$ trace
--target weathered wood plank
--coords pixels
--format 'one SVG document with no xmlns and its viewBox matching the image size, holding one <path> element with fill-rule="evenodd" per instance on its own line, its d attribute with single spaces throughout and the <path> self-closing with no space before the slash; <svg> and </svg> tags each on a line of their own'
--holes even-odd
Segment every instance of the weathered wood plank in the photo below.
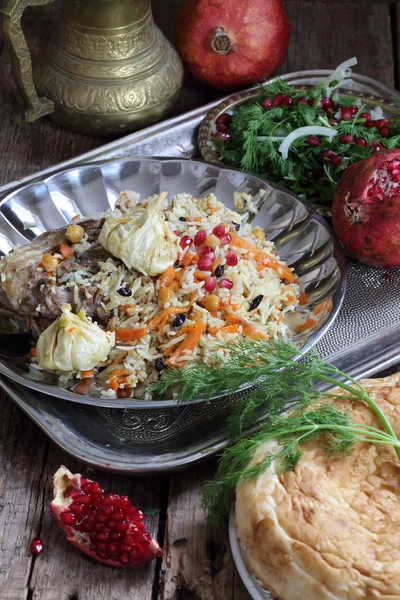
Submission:
<svg viewBox="0 0 400 600">
<path fill-rule="evenodd" d="M 292 29 L 288 58 L 283 72 L 302 70 L 334 68 L 343 61 L 353 56 L 357 57 L 359 63 L 356 69 L 358 73 L 376 78 L 388 84 L 394 84 L 394 67 L 392 47 L 391 19 L 389 4 L 353 2 L 332 2 L 288 0 L 287 10 Z"/>
<path fill-rule="evenodd" d="M 40 526 L 43 502 L 45 476 L 43 468 L 48 442 L 38 429 L 13 403 L 4 393 L 0 393 L 1 418 L 0 423 L 0 588 L 0 595 L 3 600 L 21 600 L 26 598 L 30 576 L 32 558 L 28 550 L 29 542 L 37 533 Z"/>
<path fill-rule="evenodd" d="M 91 470 L 68 457 L 59 449 L 51 445 L 46 464 L 41 489 L 44 493 L 44 507 L 41 534 L 46 546 L 46 552 L 35 561 L 30 582 L 32 600 L 114 600 L 136 599 L 151 600 L 156 568 L 156 561 L 131 569 L 118 569 L 105 566 L 90 559 L 66 541 L 63 533 L 55 524 L 47 508 L 52 496 L 51 482 L 53 474 L 63 462 L 70 470 L 82 472 L 85 476 L 99 481 L 105 490 L 127 495 L 135 505 L 143 509 L 160 509 L 162 505 L 162 495 L 165 482 L 162 477 L 134 478 L 124 477 Z M 151 534 L 157 538 L 159 515 L 152 517 L 146 517 L 146 523 Z"/>
<path fill-rule="evenodd" d="M 235 571 L 230 550 L 227 530 L 209 533 L 206 526 L 204 512 L 200 505 L 200 492 L 203 481 L 209 478 L 215 470 L 215 461 L 208 462 L 187 472 L 177 474 L 172 477 L 170 491 L 170 500 L 167 514 L 165 538 L 165 555 L 161 568 L 159 600 L 213 600 L 222 599 L 248 600 L 249 596 Z"/>
</svg>

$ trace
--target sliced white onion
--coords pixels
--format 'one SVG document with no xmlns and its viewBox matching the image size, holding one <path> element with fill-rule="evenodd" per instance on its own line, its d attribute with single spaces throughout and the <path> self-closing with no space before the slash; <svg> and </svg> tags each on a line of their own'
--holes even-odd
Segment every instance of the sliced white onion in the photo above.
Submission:
<svg viewBox="0 0 400 600">
<path fill-rule="evenodd" d="M 275 142 L 276 141 L 281 141 L 285 139 L 287 137 L 285 136 L 257 136 L 254 138 L 258 141 L 264 141 L 268 139 L 271 141 Z"/>
<path fill-rule="evenodd" d="M 380 106 L 378 106 L 376 107 L 370 111 L 370 115 L 372 120 L 379 120 L 385 117 L 382 109 Z"/>
<path fill-rule="evenodd" d="M 290 147 L 295 140 L 301 137 L 312 135 L 321 136 L 326 136 L 330 138 L 330 140 L 337 134 L 336 130 L 332 128 L 320 126 L 306 126 L 297 129 L 290 133 L 283 141 L 278 150 L 281 154 L 284 159 L 288 159 L 288 154 Z"/>
<path fill-rule="evenodd" d="M 352 83 L 352 80 L 344 81 L 352 74 L 352 67 L 358 64 L 356 57 L 347 60 L 340 64 L 334 71 L 326 80 L 326 95 L 329 99 L 332 93 L 335 89 L 341 85 Z M 332 87 L 329 87 L 329 84 L 333 81 L 338 81 L 338 84 Z"/>
</svg>

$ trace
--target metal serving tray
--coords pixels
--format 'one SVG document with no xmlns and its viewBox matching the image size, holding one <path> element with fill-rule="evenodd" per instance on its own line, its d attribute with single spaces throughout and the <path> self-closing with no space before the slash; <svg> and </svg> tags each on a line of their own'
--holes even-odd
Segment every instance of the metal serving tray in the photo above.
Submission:
<svg viewBox="0 0 400 600">
<path fill-rule="evenodd" d="M 56 443 L 69 453 L 92 466 L 125 473 L 150 473 L 177 470 L 222 450 L 227 441 L 226 415 L 230 405 L 224 401 L 205 405 L 153 410 L 99 408 L 71 403 L 36 393 L 0 377 L 0 386 L 39 426 Z M 342 309 L 333 325 L 317 345 L 320 355 L 356 378 L 367 377 L 400 361 L 400 325 L 399 312 L 400 270 L 385 272 L 349 262 L 347 292 Z M 196 134 L 198 126 L 208 110 L 219 104 L 219 100 L 205 106 L 123 138 L 74 159 L 0 187 L 0 197 L 21 186 L 77 164 L 114 159 L 125 156 L 144 156 L 197 157 Z M 353 90 L 390 100 L 397 93 L 394 89 L 366 77 L 355 75 Z M 290 82 L 307 85 L 315 83 L 326 77 L 331 71 L 310 71 L 283 76 Z"/>
</svg>

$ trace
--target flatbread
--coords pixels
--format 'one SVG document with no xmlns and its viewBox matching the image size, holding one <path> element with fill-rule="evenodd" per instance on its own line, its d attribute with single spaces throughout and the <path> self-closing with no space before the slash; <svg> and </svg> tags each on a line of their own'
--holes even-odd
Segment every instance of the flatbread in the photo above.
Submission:
<svg viewBox="0 0 400 600">
<path fill-rule="evenodd" d="M 246 548 L 247 567 L 277 599 L 284 600 L 400 600 L 400 464 L 392 447 L 377 446 L 367 443 L 358 443 L 353 454 L 343 458 L 328 458 L 315 439 L 305 447 L 305 456 L 292 473 L 276 474 L 274 465 L 254 481 L 248 481 L 238 485 L 236 499 L 236 525 L 239 538 Z M 384 410 L 398 436 L 400 437 L 400 372 L 387 378 L 366 380 L 362 382 L 371 396 Z M 350 410 L 354 421 L 370 425 L 379 425 L 368 406 L 360 402 L 335 399 L 334 403 L 341 411 Z M 265 451 L 278 451 L 277 442 L 269 442 L 259 448 L 252 462 L 260 460 Z"/>
</svg>

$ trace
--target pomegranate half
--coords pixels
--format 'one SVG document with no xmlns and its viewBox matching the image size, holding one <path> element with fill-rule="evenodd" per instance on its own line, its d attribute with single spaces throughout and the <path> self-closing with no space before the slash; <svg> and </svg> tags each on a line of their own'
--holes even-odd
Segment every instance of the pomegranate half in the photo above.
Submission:
<svg viewBox="0 0 400 600">
<path fill-rule="evenodd" d="M 231 90 L 266 79 L 284 62 L 287 52 L 290 34 L 290 27 L 282 0 L 186 0 L 177 20 L 176 29 L 176 45 L 183 61 L 195 77 L 205 84 L 220 90 Z"/>
<path fill-rule="evenodd" d="M 382 151 L 364 160 L 350 165 L 344 172 L 335 191 L 332 209 L 332 222 L 334 230 L 348 252 L 362 263 L 373 267 L 385 269 L 400 268 L 400 149 Z"/>
<path fill-rule="evenodd" d="M 96 560 L 111 566 L 124 567 L 131 567 L 164 555 L 157 541 L 149 534 L 144 525 L 144 515 L 131 504 L 126 496 L 120 496 L 116 494 L 109 494 L 105 495 L 103 490 L 98 483 L 85 478 L 79 474 L 72 474 L 66 467 L 61 466 L 55 474 L 53 482 L 54 488 L 54 498 L 50 505 L 51 512 L 57 523 L 66 533 L 68 541 Z"/>
</svg>

